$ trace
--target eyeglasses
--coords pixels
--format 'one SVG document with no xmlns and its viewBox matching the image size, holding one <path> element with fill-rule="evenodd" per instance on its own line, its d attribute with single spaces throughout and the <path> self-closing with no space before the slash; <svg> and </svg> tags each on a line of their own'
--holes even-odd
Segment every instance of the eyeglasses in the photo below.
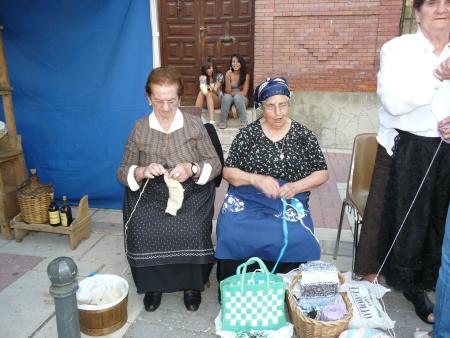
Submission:
<svg viewBox="0 0 450 338">
<path fill-rule="evenodd" d="M 276 111 L 277 106 L 278 108 L 278 110 L 283 113 L 287 112 L 290 103 L 289 101 L 285 101 L 277 104 L 269 104 L 263 103 L 263 106 L 264 110 L 271 113 Z"/>
<path fill-rule="evenodd" d="M 179 99 L 178 98 L 174 98 L 167 100 L 160 100 L 152 98 L 151 97 L 151 101 L 152 105 L 160 107 L 164 106 L 166 104 L 169 106 L 173 106 L 177 104 L 178 104 Z"/>
</svg>

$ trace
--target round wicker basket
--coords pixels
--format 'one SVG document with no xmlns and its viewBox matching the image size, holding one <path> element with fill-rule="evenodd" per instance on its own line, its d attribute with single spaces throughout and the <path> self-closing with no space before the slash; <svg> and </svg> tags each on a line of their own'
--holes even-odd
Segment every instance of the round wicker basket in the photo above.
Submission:
<svg viewBox="0 0 450 338">
<path fill-rule="evenodd" d="M 341 320 L 333 321 L 323 321 L 312 319 L 304 315 L 297 305 L 297 302 L 292 291 L 301 276 L 301 272 L 294 277 L 294 278 L 289 288 L 288 296 L 288 312 L 293 323 L 295 331 L 297 336 L 303 338 L 337 338 L 342 332 L 348 328 L 348 325 L 352 317 L 353 312 L 351 303 L 346 293 L 341 293 L 347 309 L 347 314 Z M 345 277 L 339 272 L 339 279 L 341 284 L 345 283 Z"/>
<path fill-rule="evenodd" d="M 31 171 L 31 176 L 20 185 L 17 190 L 17 196 L 23 220 L 27 223 L 38 224 L 44 224 L 49 222 L 48 208 L 51 202 L 51 195 L 53 192 L 53 186 L 50 184 L 41 184 L 33 168 Z"/>
</svg>

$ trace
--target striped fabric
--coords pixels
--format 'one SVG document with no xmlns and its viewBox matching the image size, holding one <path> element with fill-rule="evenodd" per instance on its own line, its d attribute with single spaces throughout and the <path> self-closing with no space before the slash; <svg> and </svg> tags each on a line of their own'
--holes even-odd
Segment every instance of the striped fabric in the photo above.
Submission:
<svg viewBox="0 0 450 338">
<path fill-rule="evenodd" d="M 212 172 L 209 178 L 209 182 L 221 173 L 221 164 L 202 121 L 197 117 L 185 114 L 183 114 L 183 127 L 168 134 L 150 128 L 148 116 L 136 122 L 135 126 L 130 135 L 127 142 L 121 164 L 118 170 L 118 179 L 126 186 L 128 186 L 127 179 L 128 172 L 131 165 L 146 166 L 152 163 L 158 163 L 163 165 L 167 169 L 171 169 L 180 163 L 186 163 L 195 162 L 199 164 L 200 168 L 200 172 L 193 178 L 196 182 L 206 162 L 212 166 Z"/>
</svg>

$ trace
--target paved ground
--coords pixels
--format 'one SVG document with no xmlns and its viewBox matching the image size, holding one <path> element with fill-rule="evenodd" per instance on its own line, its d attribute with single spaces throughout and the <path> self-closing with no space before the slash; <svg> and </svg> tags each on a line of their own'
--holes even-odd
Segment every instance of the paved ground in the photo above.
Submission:
<svg viewBox="0 0 450 338">
<path fill-rule="evenodd" d="M 40 338 L 50 338 L 57 337 L 53 300 L 48 291 L 50 283 L 46 273 L 47 265 L 57 256 L 68 256 L 74 259 L 78 267 L 80 280 L 92 272 L 118 274 L 128 280 L 130 286 L 128 312 L 128 321 L 123 328 L 105 337 L 126 337 L 130 338 L 151 337 L 215 337 L 214 318 L 220 309 L 217 300 L 217 284 L 214 274 L 211 278 L 211 286 L 203 294 L 203 301 L 198 312 L 192 313 L 185 310 L 181 292 L 163 295 L 161 306 L 155 313 L 145 313 L 142 302 L 142 295 L 137 295 L 124 254 L 121 215 L 120 210 L 90 209 L 92 220 L 92 232 L 90 238 L 82 241 L 76 250 L 70 250 L 68 239 L 65 235 L 50 234 L 34 232 L 24 238 L 23 242 L 7 241 L 0 237 L 0 337 L 11 338 L 33 337 Z M 351 267 L 351 257 L 352 237 L 348 222 L 346 222 L 338 258 L 335 262 L 331 256 L 334 247 L 341 200 L 345 193 L 345 185 L 350 157 L 350 153 L 327 149 L 326 154 L 331 176 L 330 181 L 311 195 L 311 207 L 316 227 L 316 233 L 321 241 L 323 255 L 321 259 L 335 263 L 341 271 L 348 271 Z M 397 320 L 396 336 L 402 338 L 411 338 L 414 327 L 431 328 L 424 324 L 415 316 L 412 306 L 397 292 L 387 293 L 384 299 L 388 312 L 392 319 Z M 223 185 L 218 190 L 216 206 L 220 205 L 227 185 Z"/>
</svg>

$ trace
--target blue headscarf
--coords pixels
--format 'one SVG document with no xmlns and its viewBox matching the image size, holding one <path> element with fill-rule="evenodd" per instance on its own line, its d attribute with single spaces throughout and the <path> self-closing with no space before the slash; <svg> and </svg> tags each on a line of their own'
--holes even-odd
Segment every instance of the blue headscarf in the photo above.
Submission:
<svg viewBox="0 0 450 338">
<path fill-rule="evenodd" d="M 283 77 L 276 77 L 274 78 L 267 78 L 267 80 L 257 86 L 254 92 L 254 100 L 255 104 L 259 107 L 262 103 L 264 101 L 270 97 L 276 95 L 284 95 L 290 98 L 290 93 L 287 80 Z"/>
</svg>

